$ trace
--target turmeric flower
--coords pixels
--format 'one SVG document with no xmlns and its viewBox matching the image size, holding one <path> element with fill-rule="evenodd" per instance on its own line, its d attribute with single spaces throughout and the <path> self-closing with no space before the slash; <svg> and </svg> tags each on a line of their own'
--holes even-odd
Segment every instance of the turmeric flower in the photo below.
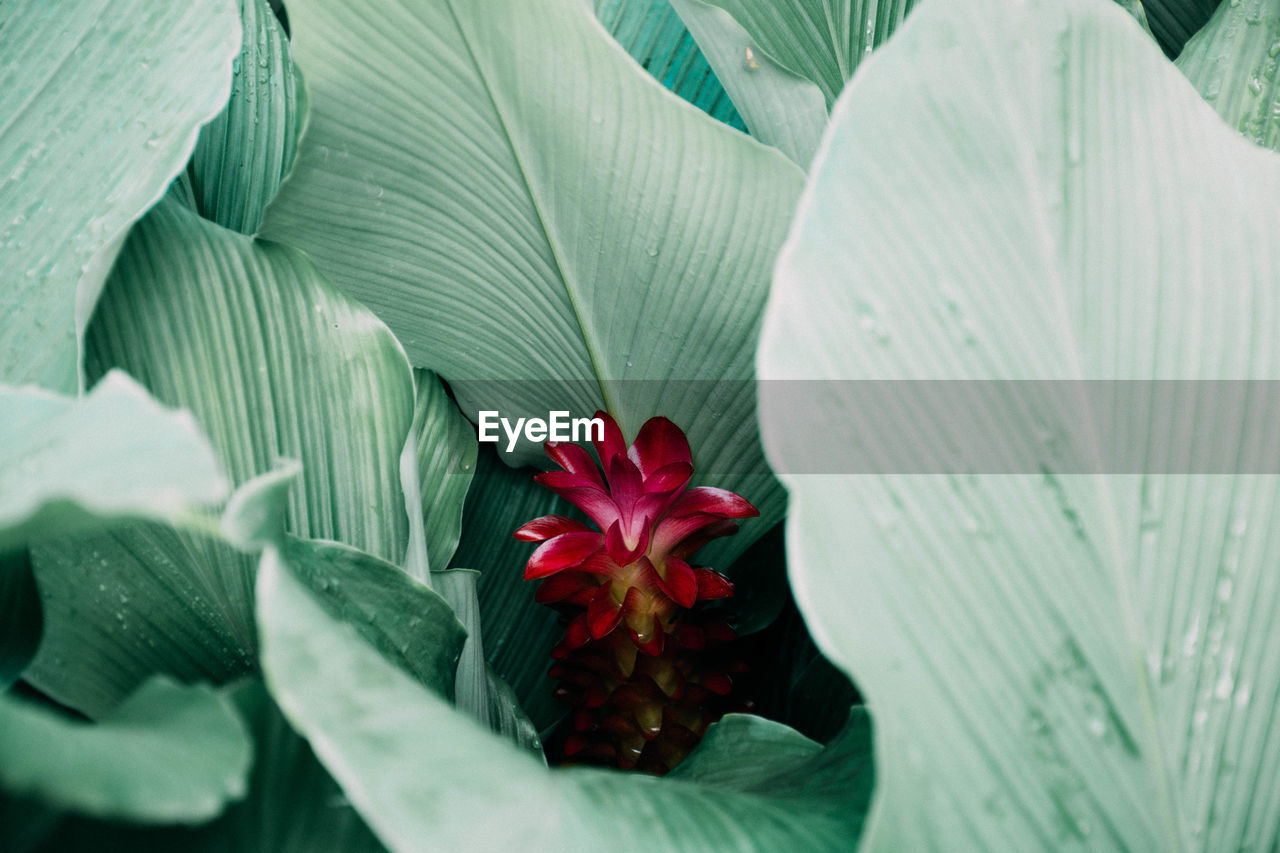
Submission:
<svg viewBox="0 0 1280 853">
<path fill-rule="evenodd" d="M 545 451 L 561 470 L 539 474 L 535 479 L 580 509 L 596 527 L 559 515 L 542 516 L 523 525 L 514 533 L 517 539 L 541 543 L 527 562 L 525 578 L 543 580 L 535 598 L 570 615 L 565 638 L 553 654 L 566 662 L 551 671 L 567 683 L 560 693 L 580 705 L 574 724 L 579 733 L 566 742 L 567 754 L 595 747 L 596 757 L 633 767 L 665 727 L 682 745 L 674 750 L 665 744 L 655 770 L 660 773 L 684 755 L 715 716 L 700 709 L 708 694 L 728 695 L 733 687 L 729 673 L 699 666 L 689 656 L 734 638 L 733 630 L 721 622 L 684 618 L 696 602 L 729 597 L 734 586 L 712 569 L 691 566 L 686 560 L 707 541 L 737 531 L 735 520 L 759 514 L 744 498 L 721 488 L 688 487 L 693 471 L 690 447 L 682 431 L 664 416 L 649 419 L 629 447 L 609 414 L 596 412 L 605 425 L 602 438 L 594 443 L 600 466 L 582 446 L 547 441 Z M 637 666 L 637 651 L 653 661 Z M 594 732 L 609 736 L 592 740 L 584 735 Z"/>
</svg>

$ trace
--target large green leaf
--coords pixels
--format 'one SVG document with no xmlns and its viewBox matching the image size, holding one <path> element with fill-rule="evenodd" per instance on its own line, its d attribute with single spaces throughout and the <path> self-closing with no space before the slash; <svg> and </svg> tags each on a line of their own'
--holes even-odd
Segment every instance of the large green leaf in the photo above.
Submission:
<svg viewBox="0 0 1280 853">
<path fill-rule="evenodd" d="M 1274 150 L 1280 145 L 1280 84 L 1277 80 L 1280 57 L 1280 3 L 1274 0 L 1249 0 L 1249 2 L 1222 3 L 1209 23 L 1187 42 L 1176 63 L 1225 121 L 1255 143 Z"/>
<path fill-rule="evenodd" d="M 727 779 L 714 786 L 602 771 L 554 772 L 479 725 L 380 657 L 350 626 L 333 620 L 271 551 L 267 552 L 259 574 L 259 616 L 267 684 L 286 716 L 305 737 L 379 837 L 392 849 L 661 850 L 848 850 L 853 844 L 862 821 L 870 768 L 857 730 L 799 764 L 790 741 L 779 768 L 752 779 Z"/>
<path fill-rule="evenodd" d="M 449 382 L 467 416 L 492 408 L 509 417 L 546 416 L 552 408 L 588 415 L 601 405 L 613 413 L 630 437 L 650 415 L 665 414 L 689 433 L 699 474 L 756 502 L 766 521 L 748 523 L 741 538 L 714 545 L 715 561 L 724 562 L 782 514 L 782 496 L 764 467 L 754 422 L 753 345 L 771 265 L 799 188 L 800 172 L 783 157 L 689 107 L 642 72 L 604 32 L 582 0 L 479 0 L 397 0 L 382 4 L 374 18 L 360 2 L 299 2 L 290 7 L 295 56 L 307 80 L 312 111 L 294 170 L 267 211 L 261 234 L 305 249 L 334 281 L 388 322 L 417 366 L 431 367 Z M 543 461 L 538 445 L 525 441 L 518 458 Z"/>
<path fill-rule="evenodd" d="M 895 32 L 919 0 L 682 0 L 671 0 L 689 27 L 754 135 L 786 152 L 796 162 L 807 167 L 826 123 L 826 112 L 863 60 Z M 1140 0 L 1117 0 L 1146 28 L 1146 17 Z"/>
<path fill-rule="evenodd" d="M 217 820 L 198 827 L 140 827 L 109 823 L 80 817 L 63 821 L 39 849 L 68 853 L 85 850 L 94 853 L 129 853 L 181 851 L 219 853 L 302 853 L 376 851 L 384 850 L 313 755 L 305 740 L 295 733 L 276 708 L 260 681 L 253 679 L 227 689 L 229 697 L 252 732 L 255 756 L 246 798 L 229 806 Z"/>
<path fill-rule="evenodd" d="M 111 365 L 124 365 L 162 400 L 187 406 L 210 435 L 236 484 L 272 469 L 279 458 L 299 459 L 305 472 L 291 487 L 287 527 L 301 537 L 337 540 L 397 564 L 404 556 L 409 530 L 398 465 L 413 417 L 413 379 L 403 352 L 390 332 L 369 312 L 333 289 L 300 252 L 261 243 L 208 222 L 168 199 L 136 227 L 118 262 L 86 338 L 91 375 Z M 93 716 L 102 713 L 152 671 L 220 680 L 252 670 L 255 638 L 252 616 L 253 562 L 218 537 L 191 537 L 156 525 L 115 531 L 93 540 L 46 542 L 33 555 L 45 611 L 45 640 L 27 676 L 46 693 Z"/>
<path fill-rule="evenodd" d="M 1175 406 L 1154 409 L 1146 381 L 1280 378 L 1280 305 L 1272 209 L 1280 191 L 1280 162 L 1230 131 L 1121 10 L 1096 0 L 935 2 L 925 4 L 843 95 L 776 275 L 760 352 L 764 428 L 770 459 L 792 492 L 788 539 L 793 588 L 824 652 L 853 675 L 874 713 L 878 788 L 866 849 L 994 849 L 1263 850 L 1280 844 L 1280 740 L 1276 739 L 1276 669 L 1278 477 L 1201 473 L 1183 436 L 1208 438 L 1233 462 L 1220 471 L 1247 471 L 1272 434 L 1250 435 L 1249 424 L 1273 419 L 1265 384 L 1177 383 Z M 976 467 L 967 448 L 988 435 L 1017 467 Z M 1120 439 L 1134 442 L 1137 464 L 1123 469 L 1105 452 Z M 931 461 L 911 470 L 902 449 Z M 875 381 L 826 381 L 805 392 L 795 379 Z M 897 411 L 881 411 L 868 401 L 892 399 Z"/>
<path fill-rule="evenodd" d="M 148 682 L 97 725 L 70 720 L 52 710 L 0 694 L 0 788 L 13 795 L 37 797 L 49 804 L 85 814 L 125 819 L 137 823 L 202 822 L 220 813 L 228 801 L 244 796 L 253 751 L 245 727 L 230 702 L 205 687 L 183 687 L 161 677 Z"/>
<path fill-rule="evenodd" d="M 199 125 L 215 115 L 227 98 L 232 57 L 240 40 L 235 8 L 230 0 L 175 4 L 167 0 L 13 0 L 0 9 L 0 56 L 6 57 L 0 87 L 0 247 L 0 382 L 37 384 L 69 393 L 80 388 L 80 334 L 104 282 L 111 256 L 128 227 L 160 196 L 191 153 Z"/>
<path fill-rule="evenodd" d="M 196 829 L 164 829 L 146 840 L 135 837 L 122 849 L 135 851 L 141 849 L 197 851 L 201 850 L 273 853 L 300 853 L 374 851 L 383 849 L 300 736 L 295 733 L 282 716 L 259 680 L 235 687 L 230 696 L 253 733 L 255 760 L 248 793 L 244 800 L 234 804 L 215 822 Z M 81 849 L 100 849 L 101 832 L 90 830 Z"/>
<path fill-rule="evenodd" d="M 336 291 L 299 252 L 253 240 L 200 219 L 167 201 L 140 223 L 121 256 L 86 338 L 88 372 L 92 375 L 111 366 L 124 366 L 160 399 L 185 405 L 209 434 L 237 485 L 272 469 L 279 458 L 301 461 L 304 473 L 292 488 L 288 530 L 308 538 L 335 539 L 396 563 L 404 557 L 408 524 L 399 477 L 399 458 L 413 415 L 413 380 L 402 349 L 387 329 L 368 311 Z"/>
<path fill-rule="evenodd" d="M 240 233 L 252 234 L 257 228 L 266 205 L 274 195 L 294 159 L 302 115 L 297 80 L 285 34 L 266 0 L 239 0 L 243 35 L 241 51 L 232 64 L 233 79 L 230 99 L 222 113 L 202 129 L 187 172 L 196 208 L 205 217 Z"/>
<path fill-rule="evenodd" d="M 716 75 L 669 0 L 594 0 L 596 16 L 604 27 L 627 51 L 639 63 L 666 87 L 714 117 L 731 126 L 744 129 L 742 121 Z"/>
<path fill-rule="evenodd" d="M 827 122 L 827 103 L 822 92 L 814 82 L 781 65 L 761 49 L 755 39 L 725 10 L 702 0 L 669 0 L 698 42 L 754 137 L 779 149 L 800 166 L 806 169 L 813 156 Z"/>
<path fill-rule="evenodd" d="M 282 552 L 296 576 L 332 614 L 355 626 L 363 638 L 418 682 L 453 697 L 455 672 L 468 635 L 447 600 L 393 565 L 339 543 L 326 543 L 289 537 Z"/>
<path fill-rule="evenodd" d="M 196 506 L 217 502 L 226 496 L 227 484 L 211 447 L 188 412 L 171 411 L 158 404 L 130 377 L 119 371 L 109 373 L 82 399 L 65 398 L 34 388 L 0 388 L 0 483 L 0 550 L 16 547 L 43 534 L 59 536 L 125 519 L 138 518 L 177 521 L 191 517 Z"/>
</svg>

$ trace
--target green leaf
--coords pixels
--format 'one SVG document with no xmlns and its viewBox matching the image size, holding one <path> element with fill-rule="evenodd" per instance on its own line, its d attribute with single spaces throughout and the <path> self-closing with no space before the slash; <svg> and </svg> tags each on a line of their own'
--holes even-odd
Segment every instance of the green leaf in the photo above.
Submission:
<svg viewBox="0 0 1280 853">
<path fill-rule="evenodd" d="M 789 695 L 787 723 L 809 736 L 824 742 L 836 733 L 844 722 L 849 709 L 860 702 L 860 696 L 848 677 L 819 653 L 793 675 L 794 683 Z"/>
<path fill-rule="evenodd" d="M 861 62 L 887 40 L 917 4 L 919 0 L 858 0 L 852 3 L 833 0 L 707 0 L 732 17 L 755 42 L 759 50 L 785 68 L 818 86 L 828 106 L 832 104 Z"/>
<path fill-rule="evenodd" d="M 216 816 L 229 801 L 244 796 L 252 755 L 251 743 L 235 708 L 224 698 L 205 687 L 186 687 L 159 677 L 148 682 L 99 724 L 69 720 L 55 712 L 9 696 L 0 695 L 0 786 L 13 795 L 38 797 L 50 804 L 81 813 L 142 823 L 199 822 Z"/>
<path fill-rule="evenodd" d="M 198 827 L 137 827 L 81 818 L 66 819 L 40 849 L 63 851 L 117 851 L 125 853 L 184 851 L 290 853 L 381 851 L 385 849 L 362 821 L 305 742 L 286 722 L 259 680 L 249 680 L 224 690 L 251 730 L 256 755 L 246 797 L 228 807 L 215 821 Z"/>
<path fill-rule="evenodd" d="M 746 127 L 719 80 L 669 0 L 594 0 L 595 12 L 599 21 L 636 61 L 667 88 L 724 123 L 739 129 Z"/>
<path fill-rule="evenodd" d="M 302 472 L 300 464 L 293 460 L 280 460 L 275 470 L 252 479 L 237 489 L 227 503 L 222 515 L 220 530 L 229 543 L 242 551 L 256 552 L 269 544 L 282 546 L 286 535 L 287 525 L 288 493 Z"/>
<path fill-rule="evenodd" d="M 133 524 L 97 534 L 44 541 L 32 546 L 32 560 L 41 597 L 45 629 L 36 655 L 23 677 L 49 696 L 91 718 L 101 718 L 153 673 L 165 673 L 183 681 L 224 682 L 254 671 L 256 646 L 252 616 L 252 572 L 240 566 L 242 560 L 222 538 L 188 534 L 160 524 Z"/>
<path fill-rule="evenodd" d="M 1142 0 L 1116 0 L 1116 2 L 1130 14 L 1140 25 L 1146 31 L 1151 34 L 1150 25 Z"/>
<path fill-rule="evenodd" d="M 535 754 L 545 763 L 539 732 L 522 709 L 514 691 L 486 664 L 480 606 L 477 591 L 478 571 L 465 569 L 452 569 L 433 573 L 433 581 L 466 630 L 467 636 L 457 667 L 455 682 L 455 695 L 457 707 L 473 716 L 485 725 Z M 545 659 L 534 664 L 543 667 Z"/>
<path fill-rule="evenodd" d="M 476 475 L 466 502 L 462 537 L 452 566 L 474 568 L 480 572 L 477 589 L 485 640 L 486 658 L 498 675 L 510 685 L 519 702 L 539 729 L 546 729 L 562 717 L 567 706 L 553 698 L 554 683 L 547 674 L 552 650 L 565 631 L 555 611 L 533 601 L 537 584 L 523 579 L 524 568 L 532 551 L 529 543 L 516 541 L 512 535 L 519 526 L 536 517 L 549 514 L 574 515 L 577 509 L 535 482 L 533 469 L 509 469 L 490 448 L 479 453 Z"/>
<path fill-rule="evenodd" d="M 1207 23 L 1219 5 L 1226 5 L 1217 0 L 1141 0 L 1150 28 L 1167 55 L 1172 58 L 1178 56 L 1189 39 Z"/>
<path fill-rule="evenodd" d="M 777 148 L 803 168 L 808 168 L 827 122 L 827 102 L 816 84 L 779 64 L 761 50 L 756 42 L 727 11 L 703 0 L 669 0 L 698 42 L 754 137 Z"/>
<path fill-rule="evenodd" d="M 1175 457 L 1178 431 L 1207 436 L 1247 461 L 1247 419 L 1268 411 L 1264 385 L 1249 385 L 1250 403 L 1225 412 L 1208 402 L 1219 383 L 1187 383 L 1173 411 L 1133 409 L 1148 380 L 1273 379 L 1280 374 L 1280 317 L 1271 208 L 1280 191 L 1280 163 L 1231 132 L 1118 7 L 1084 0 L 939 2 L 925 4 L 843 95 L 777 272 L 761 346 L 762 423 L 771 462 L 790 488 L 789 560 L 793 589 L 821 647 L 856 680 L 876 718 L 877 801 L 864 849 L 1273 849 L 1278 842 L 1280 742 L 1273 737 L 1280 677 L 1273 664 L 1280 588 L 1274 581 L 1280 484 L 1275 476 L 1206 475 Z M 1027 455 L 1013 473 L 986 473 L 961 452 L 983 430 Z M 850 467 L 852 447 L 874 462 L 903 448 L 939 460 L 924 471 Z M 1111 465 L 1102 453 L 1111 435 L 1137 435 L 1138 472 Z M 900 409 L 878 421 L 863 392 L 888 380 Z M 797 380 L 826 380 L 804 406 L 794 393 Z M 962 390 L 944 413 L 927 398 L 944 387 Z M 1086 464 L 1067 468 L 1057 445 L 1081 446 Z M 1065 380 L 1039 399 L 1026 380 Z"/>
<path fill-rule="evenodd" d="M 745 714 L 729 714 L 710 727 L 697 748 L 667 776 L 671 779 L 681 779 L 720 790 L 777 797 L 781 791 L 784 798 L 821 800 L 828 797 L 847 814 L 851 829 L 849 849 L 860 828 L 871 798 L 875 771 L 870 758 L 871 722 L 864 709 L 856 709 L 826 748 L 781 723 Z"/>
<path fill-rule="evenodd" d="M 253 680 L 230 690 L 230 697 L 252 731 L 256 755 L 248 794 L 243 801 L 233 804 L 215 823 L 196 829 L 166 829 L 153 838 L 150 847 L 157 850 L 261 851 L 265 853 L 350 853 L 383 849 L 318 761 L 307 744 L 286 722 L 260 681 Z"/>
<path fill-rule="evenodd" d="M 16 681 L 34 654 L 40 638 L 42 622 L 38 593 L 31 570 L 29 555 L 26 547 L 0 553 L 0 692 L 4 691 Z"/>
<path fill-rule="evenodd" d="M 399 568 L 373 556 L 340 544 L 303 540 L 290 536 L 282 553 L 298 580 L 305 584 L 334 617 L 355 626 L 363 638 L 421 684 L 453 697 L 455 674 L 468 635 L 447 600 Z"/>
<path fill-rule="evenodd" d="M 394 0 L 370 21 L 362 3 L 299 1 L 290 7 L 295 56 L 307 79 L 312 110 L 296 166 L 267 212 L 261 234 L 306 250 L 327 275 L 389 323 L 417 366 L 430 367 L 448 381 L 468 418 L 494 408 L 508 417 L 546 417 L 551 409 L 585 416 L 605 406 L 631 436 L 650 415 L 666 414 L 689 434 L 700 476 L 756 502 L 765 520 L 746 524 L 742 538 L 713 545 L 714 562 L 725 563 L 782 514 L 782 499 L 759 453 L 754 414 L 753 349 L 769 271 L 799 189 L 800 171 L 778 154 L 710 120 L 660 87 L 607 38 L 582 0 L 552 0 L 534 5 L 520 0 Z M 517 458 L 543 460 L 539 446 L 524 440 Z"/>
<path fill-rule="evenodd" d="M 130 224 L 164 193 L 191 153 L 198 126 L 216 114 L 228 96 L 231 58 L 240 40 L 234 5 L 228 0 L 212 0 L 197 4 L 152 0 L 67 0 L 54 7 L 45 0 L 13 0 L 0 11 L 0 53 L 7 61 L 0 93 L 0 174 L 8 179 L 0 196 L 0 276 L 6 283 L 0 294 L 0 383 L 33 383 L 70 394 L 80 389 L 80 334 L 100 291 L 114 253 Z"/>
<path fill-rule="evenodd" d="M 241 233 L 252 234 L 260 223 L 263 211 L 293 163 L 303 112 L 299 107 L 298 83 L 289 50 L 288 39 L 266 0 L 239 0 L 243 39 L 240 54 L 233 60 L 231 98 L 221 113 L 202 129 L 187 171 L 196 207 L 203 217 Z"/>
<path fill-rule="evenodd" d="M 286 459 L 300 460 L 305 472 L 289 488 L 288 530 L 304 537 L 337 540 L 395 563 L 403 559 L 409 530 L 398 465 L 414 414 L 411 370 L 395 338 L 372 314 L 333 289 L 298 251 L 260 243 L 206 221 L 168 199 L 136 227 L 118 262 L 86 338 L 91 376 L 111 365 L 124 365 L 160 399 L 189 407 L 218 449 L 234 483 L 244 483 Z M 94 540 L 47 542 L 33 554 L 45 608 L 45 638 L 27 677 L 49 695 L 92 716 L 100 715 L 153 671 L 220 681 L 252 671 L 255 645 L 252 611 L 253 560 L 234 551 L 222 537 L 193 537 L 155 526 L 118 530 Z"/>
<path fill-rule="evenodd" d="M 266 684 L 290 721 L 305 737 L 379 837 L 392 849 L 564 849 L 847 850 L 854 845 L 866 800 L 869 766 L 858 736 L 847 737 L 801 764 L 789 763 L 774 776 L 717 787 L 604 771 L 552 772 L 412 680 L 361 640 L 355 629 L 334 620 L 269 552 L 259 572 L 258 601 Z"/>
<path fill-rule="evenodd" d="M 1277 82 L 1277 71 L 1280 67 L 1280 5 L 1273 0 L 1250 0 L 1246 3 L 1222 3 L 1208 24 L 1189 40 L 1175 63 L 1226 122 L 1256 144 L 1275 150 L 1280 146 L 1280 115 L 1276 108 L 1280 87 Z"/>
<path fill-rule="evenodd" d="M 668 778 L 684 779 L 729 790 L 747 790 L 756 785 L 762 777 L 766 778 L 789 766 L 803 764 L 822 750 L 822 746 L 781 723 L 748 714 L 728 714 L 709 728 L 699 744 L 689 756 L 668 774 Z"/>
<path fill-rule="evenodd" d="M 34 388 L 17 389 L 0 386 L 0 470 L 0 551 L 44 535 L 63 535 L 134 517 L 173 521 L 191 518 L 197 505 L 214 503 L 225 497 L 227 485 L 214 454 L 189 412 L 168 410 L 123 372 L 110 372 L 82 399 L 65 398 Z"/>
<path fill-rule="evenodd" d="M 448 396 L 440 380 L 432 372 L 419 370 L 415 374 L 417 392 L 414 422 L 416 475 L 421 495 L 421 508 L 430 569 L 441 570 L 448 566 L 458 546 L 464 522 L 463 510 L 475 470 L 478 447 L 475 429 Z"/>
<path fill-rule="evenodd" d="M 155 209 L 136 229 L 119 260 L 86 338 L 90 375 L 123 365 L 160 399 L 187 406 L 209 434 L 237 485 L 273 469 L 279 458 L 299 460 L 304 472 L 291 492 L 288 530 L 304 537 L 338 540 L 396 563 L 404 557 L 408 524 L 397 466 L 413 413 L 413 381 L 403 351 L 391 333 L 368 311 L 332 288 L 302 254 L 284 247 L 260 243 L 201 219 L 168 201 Z"/>
</svg>

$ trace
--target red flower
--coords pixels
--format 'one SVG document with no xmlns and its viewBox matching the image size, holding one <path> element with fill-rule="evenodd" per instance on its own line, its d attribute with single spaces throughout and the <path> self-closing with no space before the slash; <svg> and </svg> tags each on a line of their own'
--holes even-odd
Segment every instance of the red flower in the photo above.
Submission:
<svg viewBox="0 0 1280 853">
<path fill-rule="evenodd" d="M 604 637 L 624 623 L 634 644 L 648 655 L 659 655 L 678 611 L 701 601 L 731 596 L 733 585 L 716 571 L 690 566 L 685 559 L 710 539 L 736 532 L 735 519 L 759 515 L 748 501 L 727 490 L 705 487 L 687 488 L 693 470 L 690 447 L 682 431 L 665 417 L 653 417 L 643 425 L 634 443 L 627 447 L 617 423 L 605 412 L 595 413 L 606 425 L 602 440 L 593 442 L 604 473 L 583 447 L 547 441 L 546 454 L 563 469 L 540 474 L 535 479 L 582 510 L 598 526 L 598 530 L 564 516 L 545 516 L 528 522 L 515 532 L 516 539 L 542 542 L 527 562 L 526 579 L 544 579 L 537 595 L 538 602 L 586 607 L 569 624 L 560 654 Z"/>
</svg>

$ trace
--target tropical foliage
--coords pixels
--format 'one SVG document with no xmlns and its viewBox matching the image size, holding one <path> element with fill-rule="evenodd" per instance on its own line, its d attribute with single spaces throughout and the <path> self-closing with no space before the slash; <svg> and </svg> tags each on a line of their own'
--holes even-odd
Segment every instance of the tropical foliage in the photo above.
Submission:
<svg viewBox="0 0 1280 853">
<path fill-rule="evenodd" d="M 0 5 L 0 850 L 855 850 L 1274 850 L 1280 843 L 1280 627 L 1280 476 L 1265 428 L 1280 364 L 1280 259 L 1272 225 L 1280 172 L 1280 0 L 385 0 L 11 0 Z M 595 443 L 479 442 L 476 425 L 485 411 L 522 419 L 598 413 L 606 428 Z M 995 449 L 982 466 L 964 453 L 976 436 Z"/>
</svg>

